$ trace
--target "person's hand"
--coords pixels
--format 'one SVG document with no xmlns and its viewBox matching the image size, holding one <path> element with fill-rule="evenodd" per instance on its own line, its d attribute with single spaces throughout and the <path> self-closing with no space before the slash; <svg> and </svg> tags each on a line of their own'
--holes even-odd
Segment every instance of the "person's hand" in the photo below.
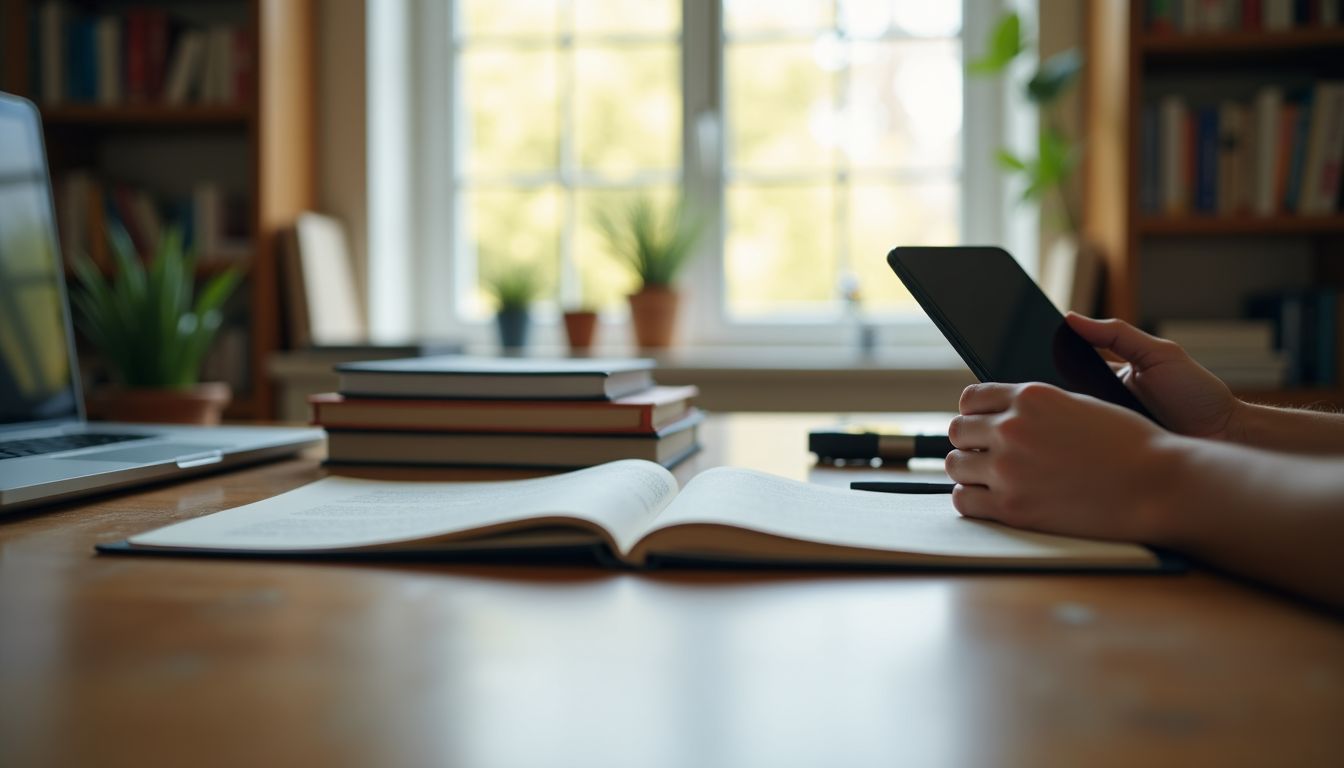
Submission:
<svg viewBox="0 0 1344 768">
<path fill-rule="evenodd" d="M 1144 542 L 1161 538 L 1150 500 L 1162 490 L 1167 472 L 1162 449 L 1164 440 L 1177 440 L 1142 416 L 1127 409 L 1040 383 L 1016 384 L 986 383 L 967 387 L 960 400 L 960 414 L 949 425 L 949 438 L 957 449 L 946 457 L 946 471 L 955 482 L 952 503 L 966 517 L 995 520 L 1014 527 L 1085 537 Z"/>
<path fill-rule="evenodd" d="M 1243 405 L 1232 393 L 1225 383 L 1197 363 L 1176 343 L 1150 335 L 1122 321 L 1114 319 L 1098 320 L 1070 312 L 1066 319 L 1071 328 L 1093 346 L 1112 353 L 1126 362 L 1114 366 L 1123 382 L 1161 423 L 1178 433 L 1190 436 L 1229 440 L 1234 438 L 1237 417 Z"/>
</svg>

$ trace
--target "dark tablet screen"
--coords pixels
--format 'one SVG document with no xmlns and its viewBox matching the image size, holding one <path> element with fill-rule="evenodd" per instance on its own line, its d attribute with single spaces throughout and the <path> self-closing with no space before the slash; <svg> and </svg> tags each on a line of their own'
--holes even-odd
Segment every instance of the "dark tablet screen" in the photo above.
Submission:
<svg viewBox="0 0 1344 768">
<path fill-rule="evenodd" d="M 1010 254 L 997 247 L 900 247 L 889 252 L 888 263 L 937 326 L 981 381 L 1012 383 L 1039 381 L 1115 403 L 1153 418 L 1121 382 L 1098 353 L 1066 324 L 1062 315 Z"/>
</svg>

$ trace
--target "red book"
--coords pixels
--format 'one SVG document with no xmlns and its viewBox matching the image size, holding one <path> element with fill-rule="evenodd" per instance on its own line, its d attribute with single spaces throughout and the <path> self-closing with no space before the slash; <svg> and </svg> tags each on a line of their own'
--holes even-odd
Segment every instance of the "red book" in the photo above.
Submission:
<svg viewBox="0 0 1344 768">
<path fill-rule="evenodd" d="M 169 42 L 169 20 L 166 11 L 158 9 L 142 10 L 145 17 L 146 37 L 145 49 L 148 89 L 151 99 L 157 101 L 162 100 L 166 73 Z"/>
<path fill-rule="evenodd" d="M 246 28 L 238 28 L 233 31 L 233 53 L 232 58 L 235 101 L 237 105 L 250 105 L 254 97 L 255 55 L 249 34 Z"/>
<path fill-rule="evenodd" d="M 147 18 L 144 10 L 134 9 L 127 13 L 126 28 L 125 55 L 127 98 L 131 103 L 142 103 L 150 100 L 151 96 L 148 74 L 148 41 Z"/>
<path fill-rule="evenodd" d="M 699 393 L 695 386 L 660 387 L 610 401 L 513 400 L 463 400 L 352 398 L 333 393 L 315 395 L 309 398 L 313 413 L 313 423 L 329 429 L 481 433 L 649 434 L 685 418 L 691 409 L 691 400 Z"/>
<path fill-rule="evenodd" d="M 1279 136 L 1278 158 L 1276 163 L 1277 175 L 1274 196 L 1276 213 L 1286 211 L 1287 186 L 1290 169 L 1293 146 L 1297 133 L 1297 122 L 1301 106 L 1292 102 L 1284 106 Z"/>
<path fill-rule="evenodd" d="M 1261 27 L 1263 12 L 1261 0 L 1242 0 L 1242 14 L 1241 27 L 1243 31 L 1259 31 Z"/>
</svg>

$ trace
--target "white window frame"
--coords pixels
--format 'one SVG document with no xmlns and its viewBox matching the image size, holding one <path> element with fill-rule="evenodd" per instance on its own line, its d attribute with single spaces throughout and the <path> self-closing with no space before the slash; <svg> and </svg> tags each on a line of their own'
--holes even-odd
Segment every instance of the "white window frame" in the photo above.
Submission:
<svg viewBox="0 0 1344 768">
<path fill-rule="evenodd" d="M 492 321 L 464 322 L 449 299 L 457 282 L 474 276 L 451 256 L 465 251 L 457 240 L 464 235 L 455 193 L 456 155 L 450 139 L 456 119 L 452 89 L 457 83 L 455 40 L 453 3 L 436 0 L 380 0 L 369 7 L 370 319 L 375 338 L 453 338 L 484 346 L 496 340 Z M 685 344 L 828 345 L 855 343 L 854 330 L 848 321 L 731 320 L 727 314 L 723 283 L 726 162 L 723 125 L 724 41 L 720 0 L 682 0 L 682 181 L 688 191 L 710 205 L 709 236 L 681 280 L 684 307 L 680 337 Z M 999 145 L 1021 146 L 1036 134 L 1030 110 L 1018 109 L 999 81 L 969 78 L 964 81 L 960 202 L 962 242 L 1003 244 L 1035 273 L 1037 220 L 1035 211 L 1016 204 L 993 156 Z M 921 316 L 875 317 L 880 345 L 930 346 L 946 344 L 930 323 Z M 977 53 L 1003 6 L 1035 6 L 1013 0 L 963 0 L 963 51 Z M 563 344 L 561 323 L 542 317 L 535 323 L 533 340 L 541 346 Z M 602 337 L 609 342 L 631 337 L 624 315 L 603 318 Z M 1027 29 L 1035 28 L 1031 7 L 1023 7 Z"/>
</svg>

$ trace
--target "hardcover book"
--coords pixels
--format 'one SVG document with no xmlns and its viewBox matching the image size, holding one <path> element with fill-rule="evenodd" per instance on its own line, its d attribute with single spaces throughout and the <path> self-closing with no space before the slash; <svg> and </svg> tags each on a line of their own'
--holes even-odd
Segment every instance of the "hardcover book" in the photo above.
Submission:
<svg viewBox="0 0 1344 768">
<path fill-rule="evenodd" d="M 440 356 L 341 364 L 337 368 L 341 395 L 353 396 L 428 398 L 612 400 L 642 391 L 652 386 L 653 360 L 485 358 L 464 356 Z"/>
</svg>

